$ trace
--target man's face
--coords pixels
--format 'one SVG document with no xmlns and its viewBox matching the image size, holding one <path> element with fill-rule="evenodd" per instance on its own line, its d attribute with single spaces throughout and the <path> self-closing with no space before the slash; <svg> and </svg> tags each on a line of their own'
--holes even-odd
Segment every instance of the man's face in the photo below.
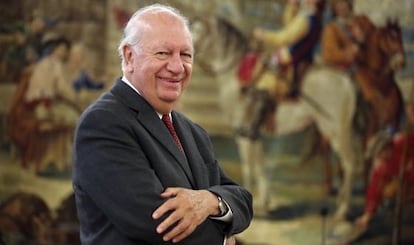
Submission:
<svg viewBox="0 0 414 245">
<path fill-rule="evenodd" d="M 351 14 L 351 10 L 348 2 L 344 0 L 342 1 L 338 1 L 334 6 L 334 10 L 337 16 L 342 17 L 347 17 Z"/>
<path fill-rule="evenodd" d="M 31 30 L 33 33 L 37 33 L 41 32 L 45 29 L 46 25 L 45 21 L 41 18 L 40 17 L 36 17 L 32 20 L 31 25 Z"/>
<path fill-rule="evenodd" d="M 57 57 L 63 61 L 66 61 L 67 60 L 69 51 L 67 46 L 66 45 L 62 43 L 63 44 L 60 44 L 56 47 L 54 52 L 56 57 Z"/>
<path fill-rule="evenodd" d="M 169 15 L 161 15 L 156 18 L 149 17 L 149 23 L 152 25 L 146 29 L 140 44 L 133 47 L 127 46 L 124 51 L 126 54 L 126 65 L 125 74 L 127 78 L 138 90 L 145 99 L 160 113 L 167 113 L 171 111 L 183 92 L 188 83 L 192 73 L 193 55 L 193 49 L 191 37 L 185 26 L 174 17 Z"/>
</svg>

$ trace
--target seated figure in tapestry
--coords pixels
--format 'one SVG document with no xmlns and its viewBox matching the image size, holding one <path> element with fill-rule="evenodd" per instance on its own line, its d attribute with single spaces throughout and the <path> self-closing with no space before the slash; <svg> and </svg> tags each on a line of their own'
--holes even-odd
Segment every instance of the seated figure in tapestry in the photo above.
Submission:
<svg viewBox="0 0 414 245">
<path fill-rule="evenodd" d="M 364 15 L 355 15 L 353 11 L 353 0 L 332 0 L 330 6 L 332 18 L 323 29 L 321 41 L 321 49 L 322 59 L 325 65 L 338 71 L 342 72 L 353 80 L 355 80 L 354 75 L 357 68 L 356 63 L 360 53 L 360 47 L 365 37 L 362 29 L 372 28 L 374 26 L 369 19 Z M 365 103 L 361 100 L 360 94 L 357 89 L 357 113 L 354 119 L 354 129 L 360 132 L 363 130 L 367 115 L 368 114 L 364 111 L 368 109 Z"/>
<path fill-rule="evenodd" d="M 325 64 L 347 74 L 355 82 L 356 106 L 353 124 L 354 132 L 362 138 L 361 147 L 365 150 L 370 139 L 379 131 L 392 127 L 394 131 L 399 129 L 400 119 L 404 113 L 402 94 L 395 80 L 394 72 L 405 65 L 405 60 L 400 26 L 397 21 L 387 20 L 386 25 L 378 27 L 364 14 L 353 14 L 352 0 L 333 0 L 331 7 L 335 18 L 324 28 L 321 45 L 322 49 L 322 56 Z M 367 179 L 371 166 L 369 158 L 365 163 L 365 179 Z"/>
<path fill-rule="evenodd" d="M 356 132 L 365 137 L 364 141 L 367 141 L 369 137 L 373 135 L 378 128 L 391 126 L 398 131 L 399 117 L 402 115 L 394 115 L 394 110 L 403 111 L 402 104 L 391 104 L 401 96 L 399 89 L 394 84 L 394 72 L 400 68 L 405 64 L 403 50 L 399 50 L 398 45 L 403 49 L 401 42 L 401 32 L 398 21 L 391 21 L 388 19 L 385 26 L 377 27 L 365 14 L 354 14 L 352 10 L 353 6 L 351 0 L 334 0 L 332 3 L 332 11 L 335 17 L 324 29 L 321 43 L 323 59 L 326 65 L 347 73 L 355 83 L 357 98 L 357 108 L 354 123 L 354 128 Z M 379 32 L 383 32 L 378 37 L 379 39 L 386 35 L 388 39 L 386 44 L 375 44 L 373 39 Z M 379 53 L 386 52 L 387 54 L 382 56 L 372 57 L 374 52 Z M 378 45 L 382 50 L 374 50 L 373 45 Z M 384 111 L 390 111 L 389 113 L 384 113 Z"/>
<path fill-rule="evenodd" d="M 47 169 L 53 167 L 59 172 L 69 170 L 71 165 L 71 148 L 74 128 L 80 113 L 81 109 L 78 105 L 75 91 L 72 87 L 71 83 L 65 79 L 64 72 L 64 62 L 67 58 L 68 52 L 71 44 L 69 40 L 60 36 L 52 36 L 43 43 L 43 57 L 34 65 L 33 70 L 25 73 L 20 81 L 15 95 L 12 104 L 8 120 L 9 125 L 9 134 L 12 141 L 21 154 L 22 162 L 22 166 L 26 168 L 33 167 L 37 173 L 41 173 Z"/>
<path fill-rule="evenodd" d="M 357 29 L 353 27 L 352 23 L 355 16 L 353 12 L 353 6 L 351 0 L 333 0 L 331 3 L 331 11 L 333 19 L 327 23 L 323 30 L 321 44 L 322 58 L 326 65 L 352 74 L 355 68 L 355 63 L 359 50 L 358 41 L 356 36 L 360 32 L 355 32 Z"/>
<path fill-rule="evenodd" d="M 284 20 L 285 25 L 282 29 L 274 31 L 266 30 L 259 28 L 254 29 L 254 37 L 259 40 L 272 49 L 272 55 L 270 61 L 272 65 L 277 65 L 279 69 L 285 69 L 291 74 L 287 76 L 289 85 L 288 96 L 294 97 L 298 95 L 300 88 L 300 82 L 308 67 L 313 63 L 315 50 L 319 40 L 323 25 L 323 17 L 325 2 L 324 0 L 307 0 L 301 2 L 293 0 L 289 1 L 285 11 Z"/>
</svg>

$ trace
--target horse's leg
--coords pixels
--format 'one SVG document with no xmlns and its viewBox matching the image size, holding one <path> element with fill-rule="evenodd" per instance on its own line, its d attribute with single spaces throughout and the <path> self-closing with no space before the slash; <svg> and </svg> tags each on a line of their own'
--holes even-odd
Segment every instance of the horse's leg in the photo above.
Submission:
<svg viewBox="0 0 414 245">
<path fill-rule="evenodd" d="M 338 155 L 341 162 L 342 176 L 342 183 L 341 183 L 337 198 L 337 209 L 334 215 L 334 221 L 344 221 L 346 217 L 349 207 L 351 201 L 354 171 L 355 170 L 356 156 L 354 137 L 352 130 L 352 116 L 355 111 L 355 101 L 352 93 L 349 93 L 349 97 L 344 102 L 341 112 L 341 116 L 342 120 L 340 120 L 341 124 L 337 133 L 331 140 L 331 144 L 335 151 Z"/>
<path fill-rule="evenodd" d="M 334 220 L 341 221 L 345 220 L 349 207 L 352 195 L 353 178 L 354 174 L 354 168 L 355 156 L 353 150 L 351 139 L 351 135 L 342 134 L 341 147 L 338 152 L 340 156 L 343 173 L 343 177 L 341 187 L 338 194 L 338 201 L 337 199 L 338 206 L 336 211 L 334 215 Z"/>
<path fill-rule="evenodd" d="M 262 142 L 258 140 L 253 142 L 252 149 L 253 154 L 252 155 L 253 159 L 252 159 L 254 167 L 253 172 L 254 170 L 254 178 L 256 181 L 257 194 L 257 198 L 261 214 L 265 214 L 268 212 L 269 204 L 269 189 L 265 166 L 264 154 Z"/>
<path fill-rule="evenodd" d="M 337 202 L 338 204 L 337 209 L 334 215 L 334 219 L 337 221 L 345 220 L 348 211 L 352 193 L 353 169 L 349 161 L 349 160 L 344 159 L 343 162 L 343 172 L 344 174 L 342 184 L 340 190 L 338 194 L 338 198 Z"/>
<path fill-rule="evenodd" d="M 330 158 L 330 149 L 329 142 L 326 138 L 321 135 L 320 134 L 321 140 L 321 145 L 324 168 L 324 178 L 323 187 L 326 194 L 329 195 L 333 193 L 332 174 L 332 170 Z"/>
<path fill-rule="evenodd" d="M 251 138 L 249 139 L 256 140 L 259 136 L 260 132 L 260 128 L 262 124 L 264 116 L 263 111 L 266 104 L 265 97 L 261 95 L 265 93 L 253 87 L 250 87 L 247 91 L 241 105 L 242 109 L 240 119 L 241 121 L 238 127 L 236 132 L 239 136 L 246 137 Z"/>
<path fill-rule="evenodd" d="M 254 159 L 253 153 L 252 150 L 252 141 L 250 138 L 242 136 L 237 136 L 236 140 L 238 147 L 241 162 L 242 182 L 244 187 L 250 191 L 253 191 L 253 181 L 252 177 L 253 169 L 252 165 L 253 163 L 252 159 Z"/>
<path fill-rule="evenodd" d="M 255 88 L 249 88 L 240 104 L 240 123 L 237 128 L 236 133 L 236 141 L 238 145 L 239 153 L 241 160 L 242 179 L 244 187 L 253 192 L 253 179 L 252 175 L 254 170 L 253 169 L 254 152 L 253 151 L 253 142 L 257 136 L 258 131 L 255 127 L 255 122 L 258 116 L 257 114 L 256 105 L 258 100 L 256 99 L 257 95 Z"/>
<path fill-rule="evenodd" d="M 269 198 L 268 187 L 268 181 L 266 177 L 264 163 L 264 154 L 261 140 L 253 140 L 247 137 L 242 137 L 238 136 L 236 140 L 239 148 L 239 152 L 241 160 L 242 177 L 243 185 L 244 187 L 253 193 L 253 195 L 257 197 L 255 200 L 258 208 L 258 213 L 263 214 L 267 213 L 268 209 Z"/>
</svg>

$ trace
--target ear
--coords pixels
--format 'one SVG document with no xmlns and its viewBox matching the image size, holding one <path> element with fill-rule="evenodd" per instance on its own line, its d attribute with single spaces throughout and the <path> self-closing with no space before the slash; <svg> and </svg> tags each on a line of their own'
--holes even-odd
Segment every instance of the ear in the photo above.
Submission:
<svg viewBox="0 0 414 245">
<path fill-rule="evenodd" d="M 133 70 L 133 65 L 134 57 L 132 47 L 129 45 L 125 45 L 122 50 L 125 64 L 125 71 L 128 72 L 132 72 Z"/>
</svg>

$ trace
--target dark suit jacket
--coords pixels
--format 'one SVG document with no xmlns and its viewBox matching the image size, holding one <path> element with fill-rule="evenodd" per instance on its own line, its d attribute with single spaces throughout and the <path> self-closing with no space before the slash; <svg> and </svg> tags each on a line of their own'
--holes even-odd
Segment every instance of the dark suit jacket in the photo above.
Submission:
<svg viewBox="0 0 414 245">
<path fill-rule="evenodd" d="M 252 198 L 249 192 L 235 183 L 223 173 L 214 157 L 212 145 L 206 131 L 176 111 L 171 112 L 176 130 L 186 153 L 187 158 L 180 152 L 169 132 L 152 107 L 128 85 L 118 79 L 110 91 L 105 93 L 82 114 L 75 133 L 74 152 L 73 182 L 80 226 L 82 244 L 123 244 L 171 244 L 162 241 L 162 236 L 156 233 L 155 228 L 162 220 L 153 220 L 151 216 L 154 210 L 165 201 L 159 195 L 168 187 L 181 187 L 195 189 L 207 189 L 221 196 L 229 205 L 233 212 L 233 222 L 228 224 L 209 218 L 196 229 L 194 233 L 180 243 L 195 245 L 214 244 L 221 245 L 225 234 L 234 234 L 243 231 L 250 223 L 252 216 Z"/>
</svg>

